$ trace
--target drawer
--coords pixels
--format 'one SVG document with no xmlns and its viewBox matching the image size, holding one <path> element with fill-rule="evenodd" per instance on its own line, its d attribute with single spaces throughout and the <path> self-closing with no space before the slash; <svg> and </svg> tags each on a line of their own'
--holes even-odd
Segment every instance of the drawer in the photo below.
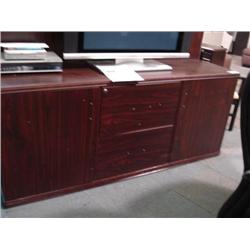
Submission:
<svg viewBox="0 0 250 250">
<path fill-rule="evenodd" d="M 169 157 L 172 140 L 173 128 L 174 127 L 170 126 L 169 127 L 143 132 L 124 134 L 126 135 L 121 135 L 111 138 L 102 140 L 97 147 L 95 167 L 94 170 L 94 179 L 97 179 L 109 177 L 133 171 L 155 166 L 161 164 L 165 163 L 169 161 Z"/>
<path fill-rule="evenodd" d="M 107 136 L 130 131 L 172 124 L 174 125 L 177 111 L 180 92 L 181 83 L 171 83 L 166 85 L 146 86 L 138 86 L 116 87 L 104 88 L 102 102 L 101 126 L 100 131 L 102 136 L 106 135 Z"/>
</svg>

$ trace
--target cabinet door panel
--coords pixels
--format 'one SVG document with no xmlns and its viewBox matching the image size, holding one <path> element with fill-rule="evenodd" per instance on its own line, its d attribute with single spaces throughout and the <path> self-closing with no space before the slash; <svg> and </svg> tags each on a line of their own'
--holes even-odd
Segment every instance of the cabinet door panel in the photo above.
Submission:
<svg viewBox="0 0 250 250">
<path fill-rule="evenodd" d="M 92 112 L 88 104 L 92 93 L 88 90 L 62 90 L 60 91 L 49 91 L 31 92 L 7 94 L 2 95 L 2 183 L 5 200 L 9 200 L 51 191 L 81 184 L 86 182 L 86 174 L 88 162 L 87 156 L 88 146 L 88 139 L 87 137 L 90 126 L 88 117 Z"/>
<path fill-rule="evenodd" d="M 218 152 L 220 148 L 222 140 L 231 103 L 232 103 L 234 88 L 235 90 L 236 79 L 212 79 L 210 80 L 201 80 L 185 82 L 183 84 L 183 90 L 181 99 L 181 103 L 178 115 L 173 150 L 171 159 L 174 161 Z"/>
</svg>

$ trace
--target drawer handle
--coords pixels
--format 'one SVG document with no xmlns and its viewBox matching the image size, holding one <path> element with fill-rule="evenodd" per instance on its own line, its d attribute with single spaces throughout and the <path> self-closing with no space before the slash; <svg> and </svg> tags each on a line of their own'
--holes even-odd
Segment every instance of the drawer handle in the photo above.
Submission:
<svg viewBox="0 0 250 250">
<path fill-rule="evenodd" d="M 152 109 L 152 105 L 149 105 L 148 108 L 151 109 Z"/>
<path fill-rule="evenodd" d="M 147 150 L 144 148 L 142 148 L 142 152 L 146 152 Z"/>
<path fill-rule="evenodd" d="M 142 126 L 142 123 L 140 122 L 136 125 L 141 126 Z"/>
<path fill-rule="evenodd" d="M 137 109 L 134 107 L 132 107 L 132 111 L 135 111 Z"/>
<path fill-rule="evenodd" d="M 131 155 L 131 154 L 128 150 L 127 153 L 128 156 Z"/>
<path fill-rule="evenodd" d="M 162 105 L 162 103 L 158 103 L 158 106 L 161 107 Z"/>
<path fill-rule="evenodd" d="M 110 91 L 106 88 L 104 88 L 103 91 L 105 94 L 109 92 Z"/>
</svg>

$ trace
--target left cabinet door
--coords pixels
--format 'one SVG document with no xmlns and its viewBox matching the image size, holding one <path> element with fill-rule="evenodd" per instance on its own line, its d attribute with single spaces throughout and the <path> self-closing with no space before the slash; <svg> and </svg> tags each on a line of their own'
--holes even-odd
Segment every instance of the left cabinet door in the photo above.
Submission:
<svg viewBox="0 0 250 250">
<path fill-rule="evenodd" d="M 32 92 L 10 93 L 2 94 L 2 186 L 5 201 L 9 201 L 72 187 L 86 183 L 88 176 L 88 169 L 91 158 L 91 150 L 93 130 L 95 119 L 94 91 L 81 89 L 73 90 L 55 90 Z"/>
</svg>

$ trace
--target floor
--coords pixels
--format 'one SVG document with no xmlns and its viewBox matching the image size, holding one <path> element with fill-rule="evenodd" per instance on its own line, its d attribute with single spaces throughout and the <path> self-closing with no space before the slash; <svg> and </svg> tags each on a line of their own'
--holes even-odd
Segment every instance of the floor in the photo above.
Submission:
<svg viewBox="0 0 250 250">
<path fill-rule="evenodd" d="M 226 131 L 220 156 L 158 172 L 95 188 L 55 198 L 7 209 L 2 209 L 2 217 L 92 217 L 123 217 L 127 218 L 132 217 L 142 217 L 165 218 L 170 217 L 174 218 L 193 217 L 197 218 L 206 217 L 216 217 L 219 209 L 224 202 L 236 188 L 240 181 L 243 170 L 243 165 L 241 147 L 239 116 L 238 114 L 234 130 L 231 132 Z"/>
</svg>

